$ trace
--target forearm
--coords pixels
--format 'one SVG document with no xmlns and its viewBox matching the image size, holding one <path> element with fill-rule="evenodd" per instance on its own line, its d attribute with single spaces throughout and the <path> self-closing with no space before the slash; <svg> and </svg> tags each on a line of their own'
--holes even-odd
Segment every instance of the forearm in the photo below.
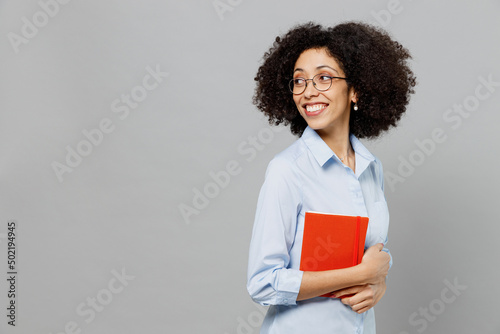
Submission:
<svg viewBox="0 0 500 334">
<path fill-rule="evenodd" d="M 342 269 L 312 272 L 314 271 L 306 271 L 303 275 L 297 300 L 303 300 L 315 297 L 334 291 L 357 285 L 367 284 L 368 277 L 365 269 L 360 265 Z"/>
</svg>

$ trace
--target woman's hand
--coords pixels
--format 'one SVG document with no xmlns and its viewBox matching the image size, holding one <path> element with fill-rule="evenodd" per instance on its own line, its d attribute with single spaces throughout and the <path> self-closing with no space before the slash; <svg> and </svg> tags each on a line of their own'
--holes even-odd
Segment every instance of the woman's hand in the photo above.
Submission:
<svg viewBox="0 0 500 334">
<path fill-rule="evenodd" d="M 383 281 L 377 284 L 369 284 L 360 286 L 356 286 L 344 289 L 339 290 L 334 292 L 335 298 L 341 298 L 342 303 L 351 307 L 352 310 L 360 314 L 367 311 L 378 303 L 385 293 L 386 289 L 386 283 L 384 279 Z"/>
<path fill-rule="evenodd" d="M 352 287 L 364 286 L 370 284 L 374 285 L 382 283 L 387 275 L 389 269 L 390 255 L 383 251 L 383 244 L 376 244 L 366 250 L 361 263 L 356 266 L 340 269 L 320 271 L 304 271 L 299 292 L 297 297 L 297 301 L 303 300 L 315 297 L 334 291 L 338 291 Z"/>
<path fill-rule="evenodd" d="M 365 279 L 367 284 L 378 284 L 385 281 L 385 277 L 387 276 L 389 268 L 390 260 L 390 255 L 382 250 L 384 244 L 380 243 L 375 245 L 368 248 L 363 256 L 362 261 L 360 265 L 363 269 L 366 276 Z"/>
</svg>

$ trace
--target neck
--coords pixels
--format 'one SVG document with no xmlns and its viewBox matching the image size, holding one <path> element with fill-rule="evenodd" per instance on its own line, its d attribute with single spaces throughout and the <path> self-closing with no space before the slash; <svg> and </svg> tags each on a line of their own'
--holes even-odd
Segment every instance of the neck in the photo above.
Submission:
<svg viewBox="0 0 500 334">
<path fill-rule="evenodd" d="M 327 130 L 325 129 L 317 130 L 318 134 L 323 140 L 332 150 L 340 159 L 344 159 L 347 155 L 352 156 L 353 152 L 349 138 L 349 126 L 345 126 Z"/>
</svg>

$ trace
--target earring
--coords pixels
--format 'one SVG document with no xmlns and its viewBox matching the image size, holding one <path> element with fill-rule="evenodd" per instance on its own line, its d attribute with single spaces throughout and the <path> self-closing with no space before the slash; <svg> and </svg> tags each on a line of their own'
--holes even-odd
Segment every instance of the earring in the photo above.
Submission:
<svg viewBox="0 0 500 334">
<path fill-rule="evenodd" d="M 356 102 L 353 108 L 356 112 L 358 110 L 358 106 Z"/>
</svg>

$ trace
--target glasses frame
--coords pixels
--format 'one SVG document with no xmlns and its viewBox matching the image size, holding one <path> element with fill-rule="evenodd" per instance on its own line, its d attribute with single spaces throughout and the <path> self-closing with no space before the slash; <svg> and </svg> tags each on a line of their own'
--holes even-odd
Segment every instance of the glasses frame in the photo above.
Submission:
<svg viewBox="0 0 500 334">
<path fill-rule="evenodd" d="M 302 77 L 294 78 L 289 81 L 289 88 L 290 92 L 294 95 L 300 95 L 304 93 L 307 88 L 308 82 L 308 81 L 312 81 L 314 88 L 319 91 L 323 92 L 328 90 L 331 88 L 333 80 L 331 79 L 340 79 L 347 80 L 347 78 L 346 77 L 342 77 L 330 76 L 322 74 L 318 74 L 309 79 L 308 79 Z M 330 78 L 330 84 L 327 89 L 320 89 L 316 86 L 316 82 L 313 80 L 318 76 L 322 76 Z M 305 81 L 305 85 L 303 91 L 299 93 L 294 93 L 293 90 L 294 84 L 294 80 L 298 79 L 301 78 Z"/>
</svg>

